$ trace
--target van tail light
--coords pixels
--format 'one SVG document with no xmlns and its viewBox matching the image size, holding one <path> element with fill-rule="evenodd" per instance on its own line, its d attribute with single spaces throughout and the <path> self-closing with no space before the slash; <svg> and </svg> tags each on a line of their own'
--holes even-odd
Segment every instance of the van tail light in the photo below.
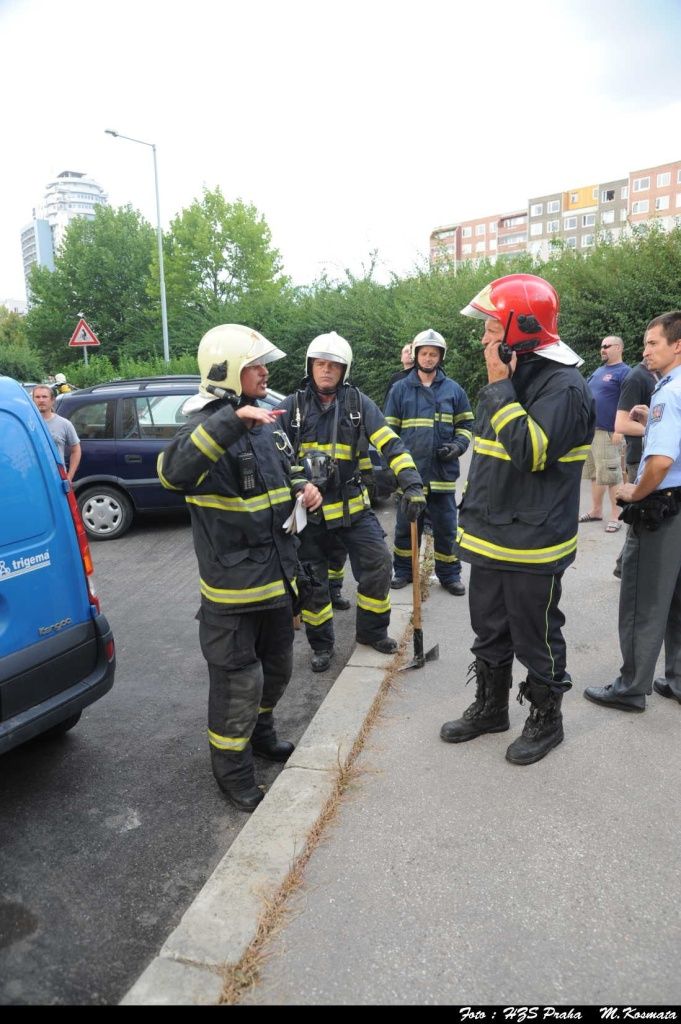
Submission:
<svg viewBox="0 0 681 1024">
<path fill-rule="evenodd" d="M 66 494 L 67 500 L 75 528 L 81 558 L 87 581 L 89 600 L 95 611 L 100 613 L 100 603 L 95 590 L 93 575 L 94 571 L 93 563 L 87 536 L 72 486 L 68 480 L 66 471 L 62 465 L 57 465 L 61 477 L 67 487 Z"/>
</svg>

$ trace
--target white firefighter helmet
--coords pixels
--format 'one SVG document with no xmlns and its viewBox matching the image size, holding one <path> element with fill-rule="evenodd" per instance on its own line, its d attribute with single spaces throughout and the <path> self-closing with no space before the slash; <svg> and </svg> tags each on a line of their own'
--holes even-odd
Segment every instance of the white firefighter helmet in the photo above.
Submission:
<svg viewBox="0 0 681 1024">
<path fill-rule="evenodd" d="M 447 345 L 443 336 L 431 328 L 429 328 L 417 334 L 412 343 L 412 355 L 416 361 L 416 352 L 419 347 L 431 346 L 441 350 L 440 362 L 443 362 L 447 351 Z"/>
<path fill-rule="evenodd" d="M 197 359 L 201 376 L 199 391 L 206 399 L 215 397 L 210 388 L 215 387 L 241 395 L 241 371 L 248 366 L 258 364 L 266 364 L 284 357 L 285 353 L 276 347 L 257 331 L 246 326 L 235 324 L 226 324 L 212 328 L 201 339 L 197 353 Z"/>
<path fill-rule="evenodd" d="M 306 374 L 311 377 L 310 360 L 316 358 L 334 362 L 344 365 L 345 369 L 340 382 L 345 384 L 349 375 L 353 357 L 350 343 L 336 332 L 332 331 L 318 336 L 309 344 L 306 355 Z"/>
<path fill-rule="evenodd" d="M 66 383 L 66 376 L 62 373 L 57 373 L 54 378 L 56 384 L 61 385 Z"/>
</svg>

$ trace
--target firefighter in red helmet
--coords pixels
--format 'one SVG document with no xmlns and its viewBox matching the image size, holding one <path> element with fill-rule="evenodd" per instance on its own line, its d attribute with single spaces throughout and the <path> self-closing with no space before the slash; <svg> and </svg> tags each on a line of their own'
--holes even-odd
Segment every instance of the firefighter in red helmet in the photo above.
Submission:
<svg viewBox="0 0 681 1024">
<path fill-rule="evenodd" d="M 561 705 L 563 693 L 571 688 L 562 629 L 565 619 L 559 608 L 562 574 L 576 556 L 581 471 L 595 430 L 594 401 L 577 367 L 583 362 L 558 336 L 559 299 L 549 282 L 530 274 L 512 274 L 491 282 L 461 312 L 485 321 L 482 343 L 488 379 L 479 396 L 473 454 L 466 491 L 459 512 L 458 549 L 460 557 L 471 564 L 469 602 L 472 627 L 476 698 L 460 719 L 443 724 L 440 737 L 451 744 L 466 741 L 485 733 L 508 731 L 512 663 L 514 656 L 527 670 L 527 678 L 520 684 L 518 700 L 527 699 L 531 709 L 522 733 L 506 750 L 506 759 L 515 764 L 529 764 L 538 761 L 563 740 Z"/>
</svg>

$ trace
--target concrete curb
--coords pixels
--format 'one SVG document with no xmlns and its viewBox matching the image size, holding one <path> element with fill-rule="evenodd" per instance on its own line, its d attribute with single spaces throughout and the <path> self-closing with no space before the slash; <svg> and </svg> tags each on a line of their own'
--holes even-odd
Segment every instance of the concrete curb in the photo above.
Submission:
<svg viewBox="0 0 681 1024">
<path fill-rule="evenodd" d="M 345 766 L 368 713 L 394 661 L 363 645 L 357 645 L 347 664 L 334 683 L 287 764 L 159 952 L 121 1001 L 121 1005 L 216 1005 L 223 986 L 222 968 L 238 962 L 256 935 L 259 921 L 269 896 L 277 890 L 304 849 L 306 841 L 334 788 L 339 767 Z M 393 593 L 391 623 L 393 634 L 404 640 L 410 621 L 412 591 Z"/>
</svg>

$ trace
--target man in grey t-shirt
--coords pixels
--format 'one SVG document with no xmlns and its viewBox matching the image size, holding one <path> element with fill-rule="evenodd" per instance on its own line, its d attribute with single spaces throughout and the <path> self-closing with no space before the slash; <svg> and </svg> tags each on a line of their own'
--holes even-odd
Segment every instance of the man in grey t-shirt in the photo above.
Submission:
<svg viewBox="0 0 681 1024">
<path fill-rule="evenodd" d="M 81 459 L 81 448 L 79 439 L 74 427 L 69 420 L 54 413 L 53 408 L 53 395 L 51 387 L 40 385 L 33 389 L 33 399 L 41 414 L 56 446 L 63 460 L 65 459 L 65 448 L 69 447 L 69 466 L 67 474 L 69 481 L 73 480 Z"/>
</svg>

